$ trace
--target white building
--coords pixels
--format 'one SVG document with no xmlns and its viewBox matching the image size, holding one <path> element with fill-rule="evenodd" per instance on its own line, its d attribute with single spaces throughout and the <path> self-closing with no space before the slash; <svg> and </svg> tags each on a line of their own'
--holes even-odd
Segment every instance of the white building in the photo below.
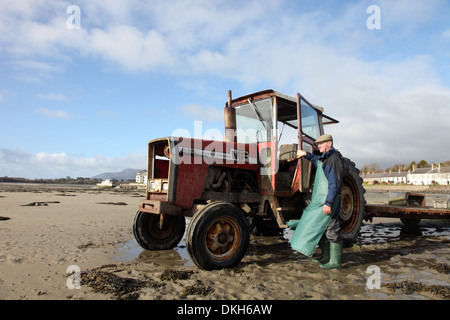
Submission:
<svg viewBox="0 0 450 320">
<path fill-rule="evenodd" d="M 362 177 L 364 182 L 368 182 L 370 184 L 375 184 L 384 182 L 388 184 L 395 184 L 400 183 L 404 184 L 408 183 L 408 172 L 386 172 L 382 173 L 373 173 L 367 174 L 360 176 Z"/>
<path fill-rule="evenodd" d="M 416 169 L 410 173 L 409 174 L 409 178 L 410 184 L 417 185 L 430 185 L 433 180 L 431 179 L 431 175 L 428 174 L 430 170 L 430 168 L 420 168 Z"/>
<path fill-rule="evenodd" d="M 147 170 L 142 170 L 136 173 L 136 183 L 141 184 L 145 184 L 147 180 L 148 175 L 147 174 Z"/>
<path fill-rule="evenodd" d="M 433 163 L 431 168 L 420 168 L 415 170 L 408 175 L 409 183 L 416 185 L 430 185 L 434 184 L 445 185 L 450 185 L 450 167 L 441 167 L 441 163 L 436 167 Z"/>
<path fill-rule="evenodd" d="M 450 167 L 441 167 L 441 163 L 436 167 L 433 163 L 431 168 L 419 168 L 417 169 L 413 168 L 413 171 L 404 172 L 374 173 L 362 175 L 363 181 L 371 184 L 375 184 L 384 182 L 390 184 L 394 184 L 401 183 L 405 184 L 422 185 L 431 185 L 435 184 L 444 185 L 450 185 Z"/>
</svg>

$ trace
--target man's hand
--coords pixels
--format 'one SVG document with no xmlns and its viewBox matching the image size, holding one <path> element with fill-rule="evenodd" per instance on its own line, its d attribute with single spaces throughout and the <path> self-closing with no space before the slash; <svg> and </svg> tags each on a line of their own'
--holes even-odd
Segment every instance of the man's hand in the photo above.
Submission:
<svg viewBox="0 0 450 320">
<path fill-rule="evenodd" d="M 306 152 L 302 150 L 297 150 L 297 152 L 296 157 L 299 158 L 300 158 L 306 155 Z"/>
<path fill-rule="evenodd" d="M 324 205 L 323 210 L 324 214 L 328 215 L 331 214 L 331 207 L 327 205 Z"/>
</svg>

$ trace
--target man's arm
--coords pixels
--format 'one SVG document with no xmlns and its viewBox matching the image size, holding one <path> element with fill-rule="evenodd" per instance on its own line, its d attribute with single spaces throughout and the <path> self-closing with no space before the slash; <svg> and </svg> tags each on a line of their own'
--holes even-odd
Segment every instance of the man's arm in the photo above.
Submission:
<svg viewBox="0 0 450 320">
<path fill-rule="evenodd" d="M 305 157 L 306 159 L 310 161 L 317 167 L 317 161 L 319 157 L 320 156 L 314 155 L 312 154 L 303 150 L 297 150 L 297 158 Z"/>
<path fill-rule="evenodd" d="M 297 150 L 297 158 L 300 158 L 306 156 L 307 153 L 303 150 Z"/>
</svg>

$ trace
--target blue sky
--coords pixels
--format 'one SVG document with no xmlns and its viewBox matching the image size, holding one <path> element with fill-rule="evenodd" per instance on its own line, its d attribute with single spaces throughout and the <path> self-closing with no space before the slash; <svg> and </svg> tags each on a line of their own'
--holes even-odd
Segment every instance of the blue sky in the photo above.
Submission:
<svg viewBox="0 0 450 320">
<path fill-rule="evenodd" d="M 194 134 L 194 122 L 201 120 L 203 131 L 213 127 L 223 131 L 223 108 L 227 98 L 227 90 L 232 90 L 234 97 L 270 88 L 292 95 L 299 91 L 309 100 L 324 107 L 327 114 L 340 120 L 340 124 L 326 128 L 335 138 L 336 147 L 359 166 L 376 163 L 383 167 L 424 159 L 429 162 L 449 161 L 448 144 L 450 137 L 450 5 L 449 0 L 319 1 L 269 0 L 239 1 L 185 0 L 173 1 L 90 1 L 0 0 L 0 176 L 18 176 L 30 178 L 87 177 L 103 172 L 145 167 L 147 141 L 183 130 Z M 369 29 L 366 22 L 371 16 L 366 9 L 373 4 L 380 8 L 380 29 Z M 66 12 L 72 4 L 80 9 L 79 21 L 72 11 Z M 78 20 L 80 28 L 68 28 L 74 25 Z"/>
</svg>

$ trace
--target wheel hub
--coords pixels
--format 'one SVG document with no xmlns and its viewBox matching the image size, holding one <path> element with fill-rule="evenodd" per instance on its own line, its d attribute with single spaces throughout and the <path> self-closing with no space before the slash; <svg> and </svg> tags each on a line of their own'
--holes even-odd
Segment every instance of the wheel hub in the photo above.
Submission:
<svg viewBox="0 0 450 320">
<path fill-rule="evenodd" d="M 227 253 L 232 250 L 235 238 L 235 230 L 233 226 L 227 221 L 217 221 L 212 224 L 208 230 L 206 240 L 206 244 L 209 250 L 213 255 L 218 256 L 223 255 Z"/>
<path fill-rule="evenodd" d="M 341 200 L 342 198 L 341 205 L 341 209 L 340 216 L 341 220 L 346 221 L 348 221 L 351 217 L 353 213 L 354 209 L 354 200 L 353 195 L 351 191 L 347 186 L 343 186 L 341 194 Z"/>
<path fill-rule="evenodd" d="M 226 245 L 228 242 L 233 240 L 233 236 L 232 236 L 228 233 L 222 232 L 218 234 L 216 238 L 216 242 L 220 245 Z"/>
<path fill-rule="evenodd" d="M 174 232 L 175 224 L 175 219 L 171 216 L 166 217 L 162 225 L 161 221 L 162 222 L 159 216 L 160 215 L 151 215 L 150 220 L 148 226 L 148 231 L 152 236 L 154 238 L 160 240 L 166 239 L 168 237 Z"/>
</svg>

